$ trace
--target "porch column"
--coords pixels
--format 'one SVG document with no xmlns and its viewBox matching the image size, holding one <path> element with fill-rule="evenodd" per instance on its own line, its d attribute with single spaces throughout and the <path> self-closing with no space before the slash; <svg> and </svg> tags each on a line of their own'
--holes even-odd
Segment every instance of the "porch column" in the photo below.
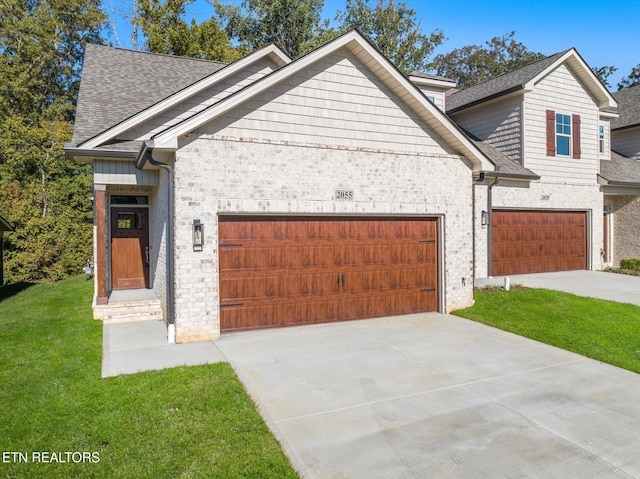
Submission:
<svg viewBox="0 0 640 479">
<path fill-rule="evenodd" d="M 103 305 L 108 304 L 107 287 L 107 257 L 106 250 L 107 246 L 106 229 L 106 214 L 107 210 L 106 197 L 106 185 L 102 184 L 94 184 L 94 191 L 96 234 L 96 255 L 94 268 L 96 276 L 97 287 L 96 298 L 96 305 Z"/>
</svg>

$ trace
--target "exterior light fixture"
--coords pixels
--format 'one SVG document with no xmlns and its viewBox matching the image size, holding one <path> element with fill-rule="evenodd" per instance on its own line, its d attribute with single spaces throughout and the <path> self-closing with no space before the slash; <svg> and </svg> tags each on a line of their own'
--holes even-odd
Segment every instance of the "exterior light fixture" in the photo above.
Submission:
<svg viewBox="0 0 640 479">
<path fill-rule="evenodd" d="M 204 239 L 203 226 L 199 219 L 193 219 L 193 251 L 203 251 Z"/>
<path fill-rule="evenodd" d="M 489 221 L 489 213 L 486 211 L 482 211 L 481 216 L 481 227 L 484 229 L 488 225 Z"/>
</svg>

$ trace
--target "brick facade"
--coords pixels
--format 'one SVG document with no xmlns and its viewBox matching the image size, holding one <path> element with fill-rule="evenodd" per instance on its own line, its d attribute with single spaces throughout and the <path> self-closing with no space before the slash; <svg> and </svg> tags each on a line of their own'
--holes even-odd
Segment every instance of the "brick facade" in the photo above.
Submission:
<svg viewBox="0 0 640 479">
<path fill-rule="evenodd" d="M 176 242 L 175 247 L 176 340 L 180 342 L 210 340 L 219 337 L 217 222 L 218 214 L 289 214 L 350 216 L 355 215 L 412 215 L 441 217 L 443 270 L 440 274 L 444 281 L 443 296 L 444 310 L 449 311 L 471 305 L 473 299 L 471 213 L 471 170 L 459 157 L 442 152 L 440 156 L 422 156 L 413 154 L 367 151 L 351 149 L 245 141 L 238 139 L 207 137 L 194 137 L 178 150 L 175 165 Z M 203 252 L 194 252 L 192 246 L 192 221 L 199 218 L 204 225 L 205 245 Z M 340 187 L 354 190 L 354 201 L 333 200 L 334 191 Z"/>
</svg>

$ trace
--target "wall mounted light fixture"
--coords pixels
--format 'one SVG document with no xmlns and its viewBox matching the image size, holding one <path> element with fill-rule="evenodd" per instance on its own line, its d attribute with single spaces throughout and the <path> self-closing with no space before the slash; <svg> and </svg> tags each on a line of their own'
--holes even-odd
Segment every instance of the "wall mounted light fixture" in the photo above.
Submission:
<svg viewBox="0 0 640 479">
<path fill-rule="evenodd" d="M 485 229 L 489 222 L 489 215 L 487 211 L 482 211 L 481 216 L 481 227 Z"/>
<path fill-rule="evenodd" d="M 193 219 L 193 251 L 202 251 L 204 243 L 204 237 L 203 226 L 199 219 Z"/>
</svg>

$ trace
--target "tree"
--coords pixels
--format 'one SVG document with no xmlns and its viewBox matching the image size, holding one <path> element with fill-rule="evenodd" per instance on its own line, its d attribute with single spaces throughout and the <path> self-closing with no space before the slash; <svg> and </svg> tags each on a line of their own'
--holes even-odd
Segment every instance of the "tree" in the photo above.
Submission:
<svg viewBox="0 0 640 479">
<path fill-rule="evenodd" d="M 193 18 L 189 24 L 184 18 L 186 5 L 190 4 L 194 0 L 166 0 L 162 3 L 155 0 L 137 0 L 137 15 L 134 21 L 135 26 L 139 26 L 146 39 L 146 49 L 151 52 L 199 58 L 229 63 L 241 57 L 245 52 L 241 49 L 233 48 L 226 33 L 220 27 L 215 18 L 210 19 L 199 24 Z"/>
<path fill-rule="evenodd" d="M 408 7 L 405 1 L 399 2 L 392 0 L 378 0 L 374 7 L 369 5 L 369 0 L 346 0 L 346 11 L 337 11 L 336 20 L 340 22 L 340 31 L 344 32 L 354 28 L 359 30 L 363 34 L 400 70 L 407 73 L 417 69 L 424 71 L 432 68 L 432 63 L 428 60 L 435 47 L 439 46 L 445 39 L 443 32 L 437 29 L 428 35 L 421 32 L 421 19 L 416 19 L 416 13 L 414 9 Z"/>
<path fill-rule="evenodd" d="M 434 59 L 435 69 L 438 75 L 444 76 L 457 81 L 459 87 L 468 87 L 511 71 L 534 61 L 544 58 L 543 54 L 530 51 L 521 43 L 514 41 L 515 30 L 501 37 L 494 37 L 483 46 L 479 45 L 470 45 L 455 49 L 447 54 L 440 54 Z"/>
<path fill-rule="evenodd" d="M 633 67 L 631 72 L 628 77 L 623 77 L 617 85 L 619 90 L 627 88 L 634 86 L 640 85 L 640 64 L 636 65 L 638 66 Z"/>
<path fill-rule="evenodd" d="M 591 67 L 593 72 L 605 86 L 609 89 L 611 86 L 608 81 L 608 77 L 610 76 L 618 70 L 615 66 L 603 66 L 601 67 Z"/>
<path fill-rule="evenodd" d="M 105 18 L 98 0 L 5 0 L 0 5 L 0 174 L 0 212 L 15 228 L 15 232 L 6 236 L 7 240 L 5 268 L 8 282 L 50 280 L 80 272 L 82 266 L 91 255 L 92 213 L 91 203 L 87 199 L 91 193 L 91 169 L 74 162 L 64 154 L 63 144 L 70 139 L 85 42 L 102 43 L 100 33 Z"/>
<path fill-rule="evenodd" d="M 238 41 L 241 46 L 248 50 L 254 50 L 270 43 L 274 43 L 287 52 L 291 57 L 296 58 L 310 50 L 310 45 L 314 45 L 314 39 L 319 32 L 321 13 L 325 0 L 244 0 L 240 7 L 232 5 L 226 5 L 217 0 L 212 1 L 217 15 L 225 25 L 225 30 L 230 38 Z"/>
</svg>

